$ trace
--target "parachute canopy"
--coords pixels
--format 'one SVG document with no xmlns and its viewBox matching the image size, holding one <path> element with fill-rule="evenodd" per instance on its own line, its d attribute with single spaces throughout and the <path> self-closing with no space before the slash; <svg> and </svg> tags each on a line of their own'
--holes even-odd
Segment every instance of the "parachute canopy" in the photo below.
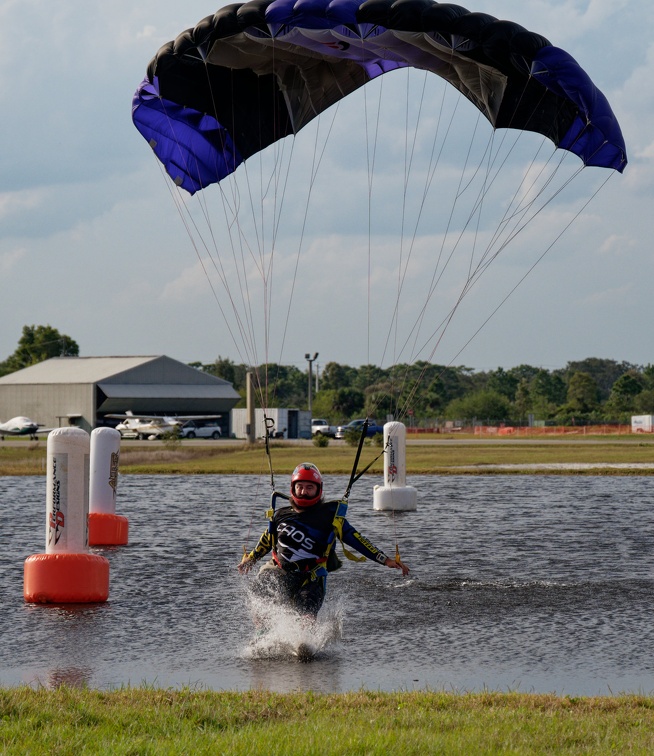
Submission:
<svg viewBox="0 0 654 756">
<path fill-rule="evenodd" d="M 455 5 L 422 0 L 255 0 L 226 6 L 162 47 L 151 61 L 145 79 L 134 94 L 132 115 L 135 125 L 154 150 L 175 183 L 192 193 L 226 177 L 248 158 L 278 140 L 295 133 L 328 107 L 380 75 L 404 67 L 423 69 L 442 77 L 469 99 L 495 127 L 537 131 L 558 146 L 579 156 L 584 164 L 623 171 L 628 159 L 620 127 L 607 101 L 578 63 L 566 52 L 519 25 Z"/>
</svg>

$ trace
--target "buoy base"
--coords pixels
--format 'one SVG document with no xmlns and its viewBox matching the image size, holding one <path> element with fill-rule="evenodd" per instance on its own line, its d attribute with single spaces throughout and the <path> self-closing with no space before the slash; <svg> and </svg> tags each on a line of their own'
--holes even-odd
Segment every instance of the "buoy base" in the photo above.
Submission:
<svg viewBox="0 0 654 756">
<path fill-rule="evenodd" d="M 417 489 L 411 486 L 396 486 L 398 487 L 375 486 L 373 493 L 373 509 L 381 511 L 415 511 L 417 508 Z"/>
<path fill-rule="evenodd" d="M 67 553 L 47 554 L 34 554 L 24 561 L 24 598 L 27 603 L 93 603 L 106 601 L 109 594 L 109 560 L 99 555 L 84 553 Z"/>
<path fill-rule="evenodd" d="M 128 543 L 128 518 L 114 514 L 93 512 L 88 515 L 88 537 L 90 546 L 117 545 L 124 545 Z"/>
</svg>

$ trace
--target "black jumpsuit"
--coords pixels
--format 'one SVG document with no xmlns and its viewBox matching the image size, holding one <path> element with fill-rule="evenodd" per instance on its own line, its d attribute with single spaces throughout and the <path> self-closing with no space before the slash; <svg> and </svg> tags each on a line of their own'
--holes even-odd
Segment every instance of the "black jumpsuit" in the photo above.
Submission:
<svg viewBox="0 0 654 756">
<path fill-rule="evenodd" d="M 276 569 L 263 569 L 258 575 L 254 588 L 256 595 L 281 600 L 303 614 L 317 615 L 325 596 L 327 570 L 325 566 L 325 554 L 334 530 L 334 522 L 339 501 L 322 501 L 311 507 L 298 512 L 289 505 L 276 510 L 269 527 L 261 536 L 258 543 L 249 556 L 257 561 L 272 550 Z M 383 565 L 389 557 L 358 532 L 344 517 L 342 523 L 342 541 L 366 557 Z"/>
</svg>

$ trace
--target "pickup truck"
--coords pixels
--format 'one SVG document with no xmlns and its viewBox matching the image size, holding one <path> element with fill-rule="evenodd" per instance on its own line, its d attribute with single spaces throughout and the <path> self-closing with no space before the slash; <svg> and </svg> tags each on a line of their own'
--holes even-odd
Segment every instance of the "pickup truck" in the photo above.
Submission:
<svg viewBox="0 0 654 756">
<path fill-rule="evenodd" d="M 342 426 L 338 426 L 335 436 L 336 439 L 343 439 L 348 432 L 354 431 L 359 434 L 366 419 L 358 419 L 352 421 L 346 425 Z M 366 433 L 367 437 L 372 437 L 379 433 L 383 434 L 383 426 L 378 425 L 373 421 L 369 420 L 369 422 Z"/>
<path fill-rule="evenodd" d="M 311 426 L 312 436 L 321 435 L 334 438 L 336 432 L 336 428 L 330 425 L 325 419 L 313 418 L 311 422 Z"/>
</svg>

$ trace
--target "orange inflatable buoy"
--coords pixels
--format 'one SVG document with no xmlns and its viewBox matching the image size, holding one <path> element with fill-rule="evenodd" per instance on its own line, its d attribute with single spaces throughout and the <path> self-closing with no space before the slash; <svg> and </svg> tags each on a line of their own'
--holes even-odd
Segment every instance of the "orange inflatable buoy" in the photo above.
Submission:
<svg viewBox="0 0 654 756">
<path fill-rule="evenodd" d="M 88 546 L 120 546 L 128 543 L 128 522 L 127 518 L 116 515 L 116 499 L 118 482 L 120 447 L 120 433 L 113 428 L 102 427 L 92 430 L 90 442 L 90 474 L 89 497 Z"/>
<path fill-rule="evenodd" d="M 88 530 L 89 546 L 124 545 L 128 543 L 128 535 L 129 523 L 127 517 L 114 514 L 98 512 L 91 512 L 88 517 Z"/>
<path fill-rule="evenodd" d="M 26 559 L 24 565 L 24 598 L 27 603 L 89 603 L 106 601 L 109 594 L 109 560 L 102 556 L 88 553 L 44 553 L 32 555 Z"/>
</svg>

